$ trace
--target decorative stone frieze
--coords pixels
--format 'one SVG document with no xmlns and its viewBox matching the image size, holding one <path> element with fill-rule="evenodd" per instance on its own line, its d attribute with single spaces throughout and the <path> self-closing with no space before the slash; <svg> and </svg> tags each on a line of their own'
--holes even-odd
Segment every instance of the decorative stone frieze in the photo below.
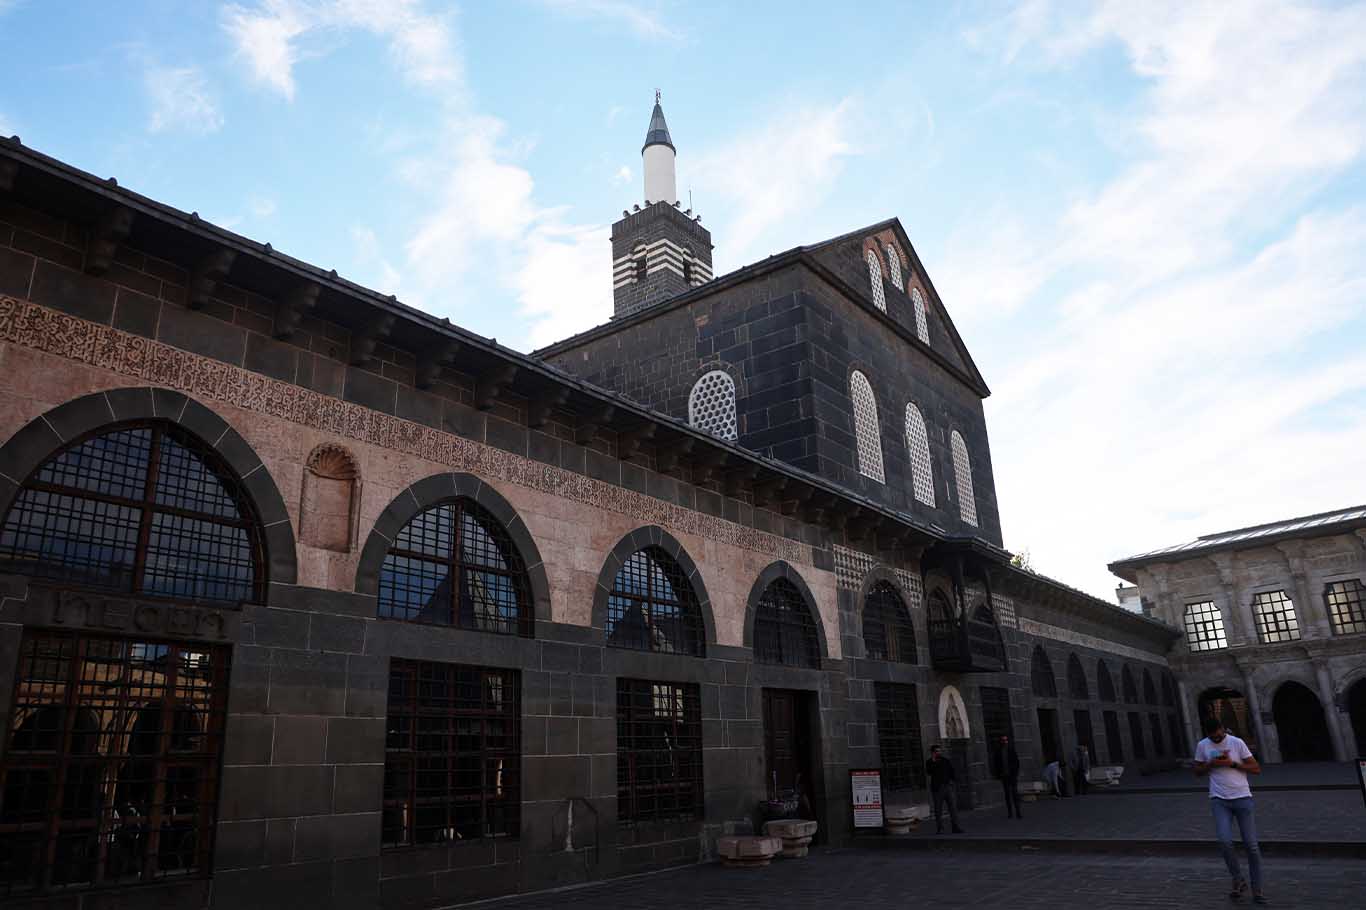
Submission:
<svg viewBox="0 0 1366 910">
<path fill-rule="evenodd" d="M 1163 665 L 1162 658 L 1154 653 L 1108 641 L 1086 634 L 1040 622 L 1021 616 L 1018 620 L 1019 630 L 1025 634 L 1047 638 L 1100 651 L 1108 652 L 1134 659 L 1149 662 L 1159 666 Z"/>
</svg>

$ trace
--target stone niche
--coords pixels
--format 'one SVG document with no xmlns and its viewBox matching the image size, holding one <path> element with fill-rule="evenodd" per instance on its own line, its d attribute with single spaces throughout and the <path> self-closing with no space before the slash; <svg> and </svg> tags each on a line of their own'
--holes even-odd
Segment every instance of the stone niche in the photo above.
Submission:
<svg viewBox="0 0 1366 910">
<path fill-rule="evenodd" d="M 354 458 L 346 448 L 331 443 L 318 446 L 309 456 L 304 474 L 300 518 L 300 540 L 311 546 L 346 553 L 355 547 L 360 494 L 360 474 Z"/>
</svg>

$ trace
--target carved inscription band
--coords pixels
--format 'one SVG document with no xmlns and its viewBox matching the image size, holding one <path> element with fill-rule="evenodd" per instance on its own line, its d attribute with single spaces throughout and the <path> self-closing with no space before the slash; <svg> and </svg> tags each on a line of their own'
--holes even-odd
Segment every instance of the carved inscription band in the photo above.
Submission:
<svg viewBox="0 0 1366 910">
<path fill-rule="evenodd" d="M 0 296 L 0 341 L 6 341 L 161 386 L 438 463 L 454 469 L 496 479 L 638 519 L 643 524 L 654 524 L 787 561 L 810 565 L 812 559 L 809 545 L 710 516 L 634 491 L 347 402 L 109 327 L 99 325 L 8 296 Z"/>
</svg>

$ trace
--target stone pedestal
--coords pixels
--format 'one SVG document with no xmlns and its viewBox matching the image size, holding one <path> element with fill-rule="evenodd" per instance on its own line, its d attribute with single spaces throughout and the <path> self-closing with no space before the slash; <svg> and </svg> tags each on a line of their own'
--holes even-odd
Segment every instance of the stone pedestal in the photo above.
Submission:
<svg viewBox="0 0 1366 910">
<path fill-rule="evenodd" d="M 805 857 L 808 853 L 809 845 L 818 827 L 817 821 L 801 820 L 776 820 L 765 823 L 764 830 L 767 836 L 780 838 L 782 846 L 782 856 L 788 858 Z"/>
<path fill-rule="evenodd" d="M 724 866 L 741 868 L 768 866 L 773 857 L 781 853 L 783 846 L 782 840 L 778 837 L 734 836 L 724 836 L 717 839 L 717 852 Z"/>
<path fill-rule="evenodd" d="M 888 807 L 884 809 L 884 828 L 889 835 L 907 835 L 913 827 L 917 827 L 920 821 L 929 815 L 921 813 L 921 807 L 915 806 L 905 806 L 901 807 Z"/>
</svg>

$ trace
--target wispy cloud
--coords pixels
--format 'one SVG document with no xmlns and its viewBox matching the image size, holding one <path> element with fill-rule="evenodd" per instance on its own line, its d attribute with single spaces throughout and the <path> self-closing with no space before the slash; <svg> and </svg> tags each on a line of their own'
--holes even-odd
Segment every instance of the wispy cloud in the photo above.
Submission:
<svg viewBox="0 0 1366 910">
<path fill-rule="evenodd" d="M 1319 199 L 1318 191 L 1361 159 L 1366 143 L 1366 9 L 1242 3 L 1103 4 L 1078 23 L 1057 16 L 1048 3 L 1036 2 L 973 36 L 980 48 L 1010 62 L 1066 68 L 1095 50 L 1120 47 L 1143 88 L 1121 141 L 1130 161 L 1114 177 L 1041 224 L 1004 206 L 961 224 L 935 277 L 967 335 L 1008 334 L 1012 343 L 1000 346 L 988 410 L 995 444 L 993 458 L 1008 546 L 1030 546 L 1037 565 L 1102 594 L 1112 582 L 1102 567 L 1113 558 L 1226 527 L 1336 506 L 1361 497 L 1349 491 L 1366 433 L 1363 422 L 1317 420 L 1322 408 L 1366 405 L 1366 352 L 1351 348 L 1317 359 L 1306 354 L 1352 324 L 1366 329 L 1365 212 Z M 1111 110 L 1104 129 L 1123 121 Z"/>
<path fill-rule="evenodd" d="M 248 209 L 253 216 L 257 218 L 267 218 L 275 214 L 277 210 L 277 202 L 272 198 L 260 195 L 254 194 L 248 198 L 247 205 Z"/>
<path fill-rule="evenodd" d="M 167 132 L 182 132 L 205 134 L 217 131 L 223 124 L 223 117 L 212 97 L 203 73 L 195 67 L 166 67 L 151 65 L 144 72 L 144 85 L 151 107 L 147 129 L 154 133 Z"/>
<path fill-rule="evenodd" d="M 598 21 L 625 28 L 642 38 L 657 40 L 678 40 L 683 37 L 682 32 L 666 22 L 663 16 L 657 9 L 648 8 L 649 4 L 624 0 L 539 0 L 542 6 L 571 17 Z"/>
</svg>

